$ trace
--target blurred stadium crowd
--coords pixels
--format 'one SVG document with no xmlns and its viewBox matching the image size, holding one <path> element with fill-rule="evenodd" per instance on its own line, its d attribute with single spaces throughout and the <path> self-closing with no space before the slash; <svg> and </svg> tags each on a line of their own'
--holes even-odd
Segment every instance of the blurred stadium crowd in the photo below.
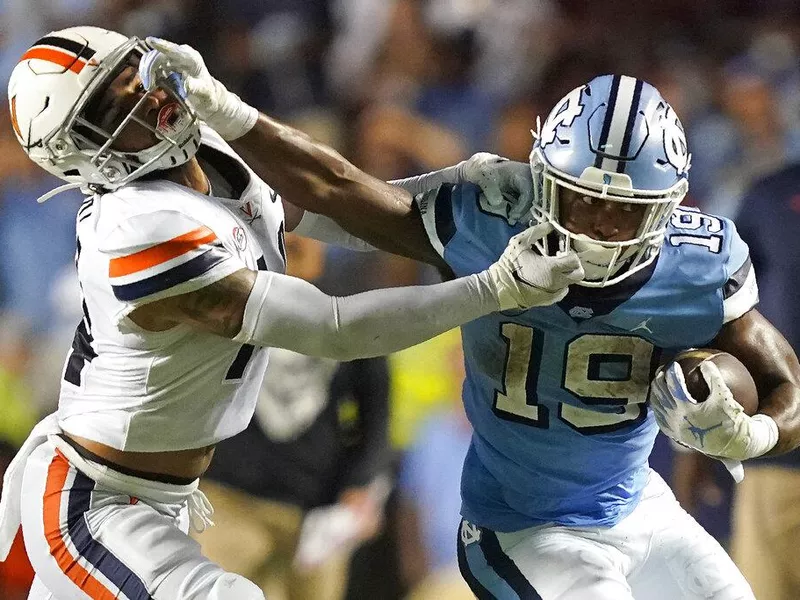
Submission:
<svg viewBox="0 0 800 600">
<path fill-rule="evenodd" d="M 76 24 L 95 24 L 137 36 L 154 35 L 193 45 L 204 55 L 212 73 L 256 107 L 297 126 L 338 149 L 366 171 L 389 180 L 454 164 L 481 149 L 526 162 L 537 118 L 569 90 L 598 74 L 612 72 L 638 76 L 655 85 L 675 108 L 687 130 L 692 159 L 689 202 L 713 213 L 735 217 L 747 188 L 761 177 L 800 159 L 800 7 L 792 0 L 664 0 L 654 2 L 555 0 L 0 0 L 0 80 L 5 84 L 13 66 L 29 44 L 48 31 Z M 65 194 L 39 207 L 34 199 L 57 183 L 27 159 L 14 139 L 4 102 L 0 112 L 0 469 L 40 416 L 54 409 L 62 364 L 80 314 L 71 259 L 74 252 L 74 214 L 81 197 Z M 459 413 L 458 335 L 454 334 L 390 358 L 390 433 L 395 453 L 396 494 L 391 497 L 381 536 L 355 556 L 349 598 L 400 598 L 440 566 L 446 572 L 454 560 L 458 502 L 458 474 L 470 433 Z M 328 247 L 325 272 L 318 281 L 327 291 L 344 294 L 372 287 L 430 281 L 438 274 L 408 261 L 377 253 L 357 254 Z M 27 574 L 23 562 L 0 564 L 0 598 L 22 597 Z M 704 498 L 712 506 L 706 525 L 723 537 L 727 529 L 724 495 Z M 670 470 L 669 449 L 659 446 L 652 463 L 663 470 Z"/>
</svg>

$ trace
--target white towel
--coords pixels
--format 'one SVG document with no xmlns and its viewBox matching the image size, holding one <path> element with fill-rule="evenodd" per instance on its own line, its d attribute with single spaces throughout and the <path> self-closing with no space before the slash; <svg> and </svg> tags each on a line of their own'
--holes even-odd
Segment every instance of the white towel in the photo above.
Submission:
<svg viewBox="0 0 800 600">
<path fill-rule="evenodd" d="M 25 466 L 28 458 L 37 447 L 46 442 L 48 435 L 53 435 L 61 432 L 55 412 L 41 421 L 35 426 L 6 471 L 3 480 L 3 491 L 0 500 L 0 562 L 5 561 L 9 553 L 14 540 L 21 523 L 21 504 L 22 482 Z"/>
</svg>

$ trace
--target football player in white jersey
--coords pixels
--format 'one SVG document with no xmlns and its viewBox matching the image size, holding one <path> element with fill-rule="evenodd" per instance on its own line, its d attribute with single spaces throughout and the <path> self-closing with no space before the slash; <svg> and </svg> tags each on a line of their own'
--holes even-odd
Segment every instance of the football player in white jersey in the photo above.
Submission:
<svg viewBox="0 0 800 600">
<path fill-rule="evenodd" d="M 37 426 L 7 472 L 0 512 L 0 560 L 21 522 L 26 548 L 37 574 L 31 599 L 263 599 L 258 587 L 206 560 L 186 533 L 189 520 L 198 530 L 208 524 L 211 510 L 197 486 L 218 441 L 242 431 L 252 416 L 271 346 L 342 360 L 386 354 L 414 344 L 490 312 L 549 304 L 565 296 L 568 285 L 584 276 L 576 254 L 545 258 L 531 249 L 549 231 L 547 226 L 533 227 L 513 239 L 501 259 L 478 274 L 437 285 L 379 290 L 344 298 L 329 297 L 307 282 L 284 275 L 284 201 L 226 144 L 251 128 L 258 113 L 229 96 L 234 114 L 228 123 L 215 122 L 217 133 L 204 126 L 196 111 L 166 85 L 145 90 L 138 71 L 147 43 L 99 28 L 75 27 L 48 34 L 26 51 L 10 77 L 9 100 L 15 134 L 32 160 L 89 196 L 77 213 L 77 264 L 84 313 L 66 360 L 58 411 Z M 368 222 L 370 204 L 390 200 L 408 206 L 409 192 L 352 170 L 336 181 L 309 181 L 307 203 L 316 195 L 347 195 L 365 207 L 364 216 Z M 325 221 L 305 222 L 305 232 L 325 237 Z M 291 155 L 275 158 L 290 169 Z"/>
<path fill-rule="evenodd" d="M 754 310 L 758 292 L 746 246 L 729 221 L 675 208 L 685 194 L 689 157 L 678 118 L 653 86 L 629 76 L 601 76 L 569 93 L 551 112 L 533 148 L 530 173 L 537 189 L 532 219 L 549 221 L 565 238 L 550 248 L 580 247 L 587 277 L 558 306 L 488 316 L 462 327 L 468 368 L 465 402 L 475 433 L 462 480 L 463 520 L 458 543 L 460 569 L 478 598 L 497 598 L 746 600 L 754 598 L 750 588 L 720 545 L 683 511 L 668 488 L 646 462 L 658 427 L 678 442 L 730 463 L 800 447 L 800 363 L 785 338 Z M 146 87 L 177 74 L 177 86 L 210 126 L 247 132 L 231 143 L 254 170 L 308 210 L 320 209 L 302 198 L 303 194 L 328 199 L 321 211 L 377 245 L 414 257 L 426 251 L 415 243 L 414 232 L 425 231 L 435 252 L 457 273 L 473 272 L 502 251 L 502 242 L 521 228 L 510 209 L 497 220 L 488 206 L 474 185 L 437 186 L 414 197 L 418 207 L 387 202 L 367 208 L 323 191 L 337 184 L 356 191 L 362 178 L 344 159 L 246 106 L 211 76 L 196 50 L 154 39 L 155 50 L 140 61 Z M 704 403 L 691 398 L 679 367 L 657 370 L 659 360 L 682 348 L 709 344 L 740 357 L 759 384 L 760 411 L 747 417 L 719 373 L 707 364 L 702 369 L 711 393 Z M 601 373 L 604 357 L 634 361 L 635 354 L 604 342 L 609 337 L 644 345 L 660 353 L 640 355 L 639 368 Z M 616 394 L 610 383 L 632 383 L 637 369 L 642 379 Z M 635 395 L 641 408 L 619 419 Z M 445 175 L 441 171 L 422 181 L 430 185 Z M 289 169 L 272 160 L 291 156 Z M 701 226 L 715 235 L 696 235 Z M 606 400 L 613 409 L 596 410 Z M 642 279 L 625 279 L 641 270 Z M 624 278 L 629 287 L 614 288 Z"/>
</svg>

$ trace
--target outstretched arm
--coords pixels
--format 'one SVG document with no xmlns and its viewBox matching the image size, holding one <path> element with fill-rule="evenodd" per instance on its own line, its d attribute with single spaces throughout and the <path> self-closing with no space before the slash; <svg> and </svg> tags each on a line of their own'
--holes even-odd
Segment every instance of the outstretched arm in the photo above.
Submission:
<svg viewBox="0 0 800 600">
<path fill-rule="evenodd" d="M 482 272 L 435 285 L 381 289 L 345 297 L 328 296 L 306 281 L 277 273 L 242 269 L 195 291 L 154 300 L 136 307 L 130 314 L 131 319 L 146 330 L 161 331 L 182 323 L 244 343 L 262 346 L 277 346 L 305 354 L 343 360 L 384 355 L 409 347 L 494 311 L 548 305 L 565 297 L 568 285 L 584 277 L 580 262 L 574 253 L 558 257 L 541 256 L 533 250 L 535 242 L 548 234 L 552 228 L 539 224 L 513 237 L 499 260 Z"/>
<path fill-rule="evenodd" d="M 459 183 L 467 180 L 482 188 L 482 209 L 503 216 L 511 225 L 525 219 L 532 200 L 532 185 L 527 165 L 509 162 L 497 156 L 481 153 L 453 167 L 429 174 L 396 182 L 397 186 L 390 185 L 359 170 L 335 151 L 319 143 L 300 131 L 260 114 L 210 75 L 200 54 L 191 47 L 149 37 L 148 41 L 154 49 L 143 56 L 140 66 L 141 81 L 148 90 L 160 85 L 172 87 L 204 120 L 229 142 L 260 177 L 266 181 L 289 203 L 299 208 L 331 218 L 348 232 L 382 249 L 443 267 L 443 261 L 430 244 L 411 195 L 437 188 L 441 183 Z M 295 225 L 299 218 L 296 213 L 291 216 Z"/>
<path fill-rule="evenodd" d="M 232 146 L 258 175 L 267 182 L 288 202 L 303 209 L 330 217 L 350 233 L 383 250 L 439 266 L 445 265 L 429 242 L 420 217 L 409 192 L 373 177 L 358 169 L 334 150 L 319 143 L 300 131 L 259 113 L 255 125 L 245 135 L 231 142 Z"/>
</svg>

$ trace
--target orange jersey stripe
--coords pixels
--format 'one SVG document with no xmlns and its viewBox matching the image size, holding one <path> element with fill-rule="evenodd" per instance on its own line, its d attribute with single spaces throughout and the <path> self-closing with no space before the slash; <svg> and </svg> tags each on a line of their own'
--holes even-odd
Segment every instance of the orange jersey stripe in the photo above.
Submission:
<svg viewBox="0 0 800 600">
<path fill-rule="evenodd" d="M 157 245 L 127 256 L 111 259 L 109 267 L 109 277 L 119 277 L 138 272 L 170 260 L 188 252 L 204 244 L 214 241 L 218 237 L 207 227 L 203 226 L 182 235 L 161 243 Z"/>
<path fill-rule="evenodd" d="M 77 74 L 81 72 L 86 65 L 86 61 L 76 56 L 58 50 L 41 47 L 34 47 L 27 51 L 20 60 L 20 62 L 27 59 L 37 59 L 46 61 L 57 64 L 74 72 Z"/>
<path fill-rule="evenodd" d="M 44 522 L 44 530 L 50 552 L 64 574 L 93 600 L 114 600 L 117 596 L 109 590 L 98 580 L 89 573 L 70 553 L 64 540 L 60 515 L 62 494 L 70 469 L 68 461 L 60 451 L 56 449 L 56 455 L 49 465 L 43 502 Z"/>
</svg>

